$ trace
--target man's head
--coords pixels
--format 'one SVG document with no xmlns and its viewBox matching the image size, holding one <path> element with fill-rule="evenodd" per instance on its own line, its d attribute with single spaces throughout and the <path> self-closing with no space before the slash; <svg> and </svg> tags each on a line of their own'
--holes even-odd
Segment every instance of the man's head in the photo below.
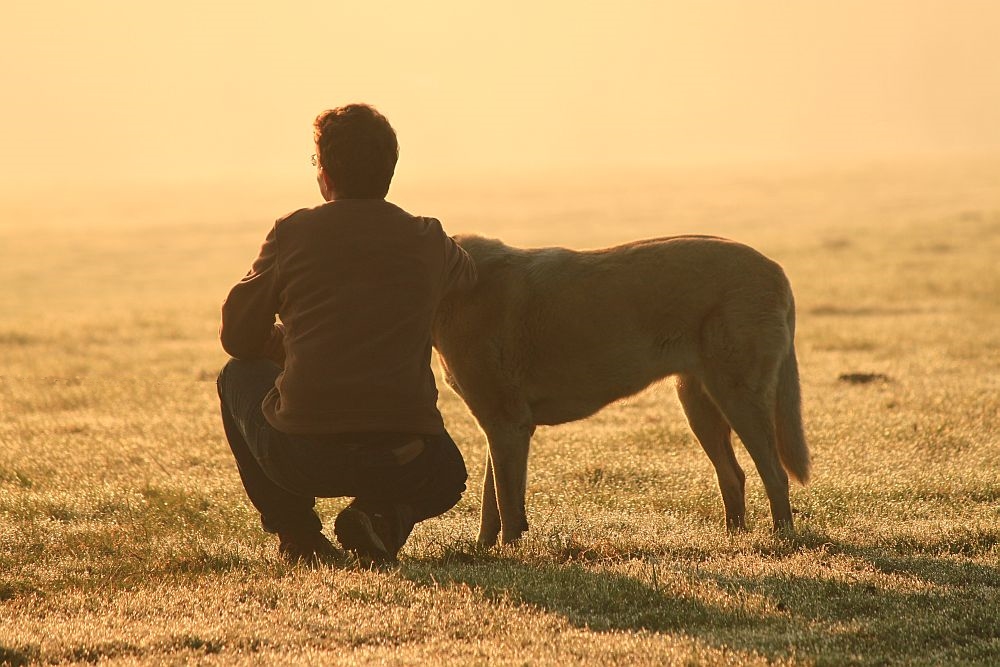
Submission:
<svg viewBox="0 0 1000 667">
<path fill-rule="evenodd" d="M 322 112 L 314 122 L 314 134 L 320 171 L 318 179 L 325 198 L 384 198 L 388 191 L 398 157 L 398 145 L 395 133 L 386 118 L 371 106 L 360 104 L 352 104 Z"/>
</svg>

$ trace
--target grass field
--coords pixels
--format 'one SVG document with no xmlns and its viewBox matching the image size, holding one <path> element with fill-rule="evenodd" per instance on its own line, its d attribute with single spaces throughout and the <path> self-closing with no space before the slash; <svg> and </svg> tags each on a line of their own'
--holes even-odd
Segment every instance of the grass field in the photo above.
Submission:
<svg viewBox="0 0 1000 667">
<path fill-rule="evenodd" d="M 691 232 L 720 234 L 750 243 L 784 265 L 795 289 L 806 430 L 814 456 L 814 482 L 792 490 L 798 530 L 793 538 L 773 538 L 761 483 L 742 447 L 736 449 L 747 474 L 750 533 L 729 538 L 712 469 L 687 427 L 669 382 L 575 424 L 538 430 L 531 455 L 528 496 L 530 532 L 518 547 L 482 551 L 474 546 L 485 442 L 459 399 L 442 385 L 440 408 L 468 463 L 474 486 L 453 512 L 418 527 L 394 572 L 371 572 L 350 567 L 313 570 L 283 564 L 245 498 L 218 419 L 214 379 L 225 358 L 217 342 L 218 307 L 230 285 L 242 276 L 274 217 L 310 202 L 264 196 L 212 199 L 204 193 L 139 194 L 100 205 L 5 204 L 0 220 L 0 664 L 64 663 L 545 664 L 998 664 L 1000 654 L 1000 162 L 846 169 L 646 174 L 623 184 L 594 180 L 558 187 L 541 183 L 395 190 L 394 201 L 415 212 L 440 216 L 451 233 L 474 231 L 523 245 L 600 246 L 635 238 Z M 330 522 L 345 500 L 321 500 L 323 518 Z M 846 382 L 845 374 L 873 374 L 872 383 Z"/>
</svg>

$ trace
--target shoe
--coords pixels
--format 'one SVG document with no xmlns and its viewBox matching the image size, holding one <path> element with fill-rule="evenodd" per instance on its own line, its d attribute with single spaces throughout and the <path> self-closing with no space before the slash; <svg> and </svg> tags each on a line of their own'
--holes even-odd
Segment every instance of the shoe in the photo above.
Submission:
<svg viewBox="0 0 1000 667">
<path fill-rule="evenodd" d="M 345 554 L 334 546 L 322 533 L 318 532 L 303 536 L 283 533 L 279 532 L 279 555 L 287 561 L 293 564 L 302 564 L 310 566 L 315 566 L 323 564 L 333 564 L 344 560 Z"/>
<path fill-rule="evenodd" d="M 402 545 L 398 543 L 394 536 L 387 517 L 379 513 L 367 512 L 353 505 L 350 505 L 340 513 L 335 521 L 334 531 L 339 543 L 347 550 L 353 552 L 365 566 L 382 566 L 396 564 L 398 552 Z"/>
</svg>

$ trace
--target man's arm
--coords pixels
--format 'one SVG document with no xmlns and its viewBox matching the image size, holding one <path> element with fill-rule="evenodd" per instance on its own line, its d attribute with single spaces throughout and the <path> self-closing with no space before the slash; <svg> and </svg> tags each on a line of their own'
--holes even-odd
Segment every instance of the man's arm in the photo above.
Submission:
<svg viewBox="0 0 1000 667">
<path fill-rule="evenodd" d="M 274 320 L 278 310 L 277 247 L 276 227 L 273 227 L 263 243 L 259 254 L 247 275 L 233 287 L 222 307 L 222 324 L 220 335 L 222 345 L 226 352 L 237 359 L 251 359 L 268 358 L 280 364 L 284 363 L 283 326 Z"/>
</svg>

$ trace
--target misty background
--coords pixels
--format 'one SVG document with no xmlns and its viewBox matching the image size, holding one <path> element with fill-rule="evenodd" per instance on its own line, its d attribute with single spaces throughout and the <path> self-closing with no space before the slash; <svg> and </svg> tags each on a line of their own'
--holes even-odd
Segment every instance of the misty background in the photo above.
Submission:
<svg viewBox="0 0 1000 667">
<path fill-rule="evenodd" d="M 7 199 L 156 184 L 313 188 L 311 121 L 323 109 L 355 101 L 371 102 L 387 115 L 400 137 L 401 155 L 396 182 L 447 183 L 450 179 L 497 178 L 520 174 L 613 174 L 623 170 L 766 163 L 861 163 L 874 160 L 927 160 L 1000 155 L 1000 5 L 983 0 L 831 1 L 800 2 L 717 0 L 696 3 L 623 0 L 615 3 L 442 1 L 425 3 L 265 2 L 54 2 L 5 1 L 0 36 L 4 92 L 0 116 L 0 195 Z"/>
</svg>

